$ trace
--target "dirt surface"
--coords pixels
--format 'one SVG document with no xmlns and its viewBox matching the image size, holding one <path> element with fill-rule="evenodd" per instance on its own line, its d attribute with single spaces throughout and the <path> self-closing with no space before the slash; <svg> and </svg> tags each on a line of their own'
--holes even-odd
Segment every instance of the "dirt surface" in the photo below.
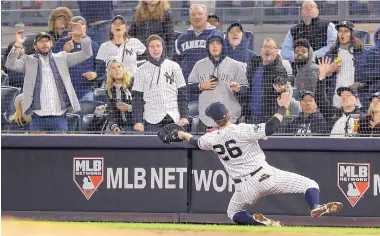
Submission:
<svg viewBox="0 0 380 236">
<path fill-rule="evenodd" d="M 327 236 L 350 236 L 346 234 L 317 234 L 295 233 L 273 233 L 235 232 L 219 232 L 205 231 L 201 232 L 191 231 L 182 231 L 144 230 L 122 229 L 89 227 L 78 225 L 73 226 L 63 225 L 50 225 L 28 222 L 22 222 L 11 220 L 2 220 L 2 229 L 1 235 L 4 236 L 73 236 L 82 236 L 86 235 L 95 236 L 105 236 L 109 235 L 116 236 L 124 236 L 128 235 L 139 236 L 179 236 L 177 235 L 186 236 L 234 236 L 232 235 L 251 236 L 275 236 L 279 235 L 290 236 L 312 235 Z M 357 236 L 365 236 L 363 235 L 354 235 Z"/>
</svg>

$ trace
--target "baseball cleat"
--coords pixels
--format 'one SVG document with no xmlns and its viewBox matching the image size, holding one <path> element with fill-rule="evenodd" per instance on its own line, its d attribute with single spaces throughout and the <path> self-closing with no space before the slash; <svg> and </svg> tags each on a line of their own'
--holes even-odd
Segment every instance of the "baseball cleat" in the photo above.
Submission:
<svg viewBox="0 0 380 236">
<path fill-rule="evenodd" d="M 260 213 L 256 213 L 253 215 L 253 219 L 257 222 L 262 224 L 266 226 L 277 227 L 282 227 L 283 225 L 280 221 L 276 220 L 269 219 L 265 217 L 265 216 Z"/>
<path fill-rule="evenodd" d="M 331 202 L 324 204 L 317 207 L 312 210 L 311 209 L 310 215 L 313 217 L 319 217 L 327 213 L 336 213 L 341 211 L 343 207 L 343 204 L 339 202 Z"/>
</svg>

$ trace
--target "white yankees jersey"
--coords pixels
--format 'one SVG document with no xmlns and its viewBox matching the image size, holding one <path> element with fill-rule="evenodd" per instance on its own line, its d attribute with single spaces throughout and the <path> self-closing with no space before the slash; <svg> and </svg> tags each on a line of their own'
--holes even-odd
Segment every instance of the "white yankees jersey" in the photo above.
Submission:
<svg viewBox="0 0 380 236">
<path fill-rule="evenodd" d="M 128 72 L 130 72 L 131 76 L 135 76 L 134 75 L 137 69 L 137 55 L 141 55 L 145 52 L 146 48 L 144 44 L 139 40 L 135 38 L 130 38 L 127 42 L 123 44 L 119 47 L 112 43 L 112 41 L 108 41 L 102 44 L 99 49 L 96 58 L 97 59 L 105 61 L 105 64 L 111 57 L 116 57 L 122 61 L 124 65 Z"/>
<path fill-rule="evenodd" d="M 177 63 L 167 59 L 162 62 L 160 68 L 148 61 L 146 62 L 137 69 L 134 80 L 133 91 L 143 92 L 143 99 L 145 103 L 143 115 L 144 120 L 152 124 L 156 124 L 162 121 L 163 118 L 168 114 L 173 119 L 175 123 L 179 123 L 180 117 L 178 105 L 178 89 L 182 87 L 186 86 L 185 80 L 180 67 Z"/>
<path fill-rule="evenodd" d="M 231 118 L 231 122 L 235 123 L 241 115 L 241 107 L 229 85 L 232 82 L 236 82 L 240 84 L 240 86 L 248 86 L 248 83 L 243 64 L 227 56 L 216 68 L 209 58 L 205 58 L 197 62 L 188 78 L 189 84 L 196 83 L 200 83 L 211 78 L 211 74 L 218 78 L 218 82 L 216 86 L 213 90 L 203 90 L 199 96 L 199 116 L 201 120 L 206 126 L 210 127 L 214 126 L 214 122 L 211 118 L 206 116 L 205 113 L 206 108 L 211 104 L 215 102 L 222 102 L 227 108 Z"/>
<path fill-rule="evenodd" d="M 238 179 L 256 170 L 265 164 L 266 164 L 265 156 L 259 145 L 258 140 L 262 139 L 266 139 L 265 129 L 266 123 L 255 125 L 242 123 L 237 125 L 232 124 L 220 130 L 216 130 L 210 133 L 208 133 L 199 138 L 198 143 L 199 148 L 203 150 L 212 150 L 217 154 L 229 175 L 233 179 Z"/>
</svg>

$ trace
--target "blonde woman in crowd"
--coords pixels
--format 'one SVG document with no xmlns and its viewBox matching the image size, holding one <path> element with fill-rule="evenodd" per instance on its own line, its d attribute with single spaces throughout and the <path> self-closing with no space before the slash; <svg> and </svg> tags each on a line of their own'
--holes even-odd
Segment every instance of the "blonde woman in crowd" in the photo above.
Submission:
<svg viewBox="0 0 380 236">
<path fill-rule="evenodd" d="M 377 92 L 372 95 L 371 102 L 370 102 L 368 115 L 367 115 L 360 117 L 359 124 L 359 134 L 362 134 L 374 136 L 380 136 L 380 92 Z"/>
<path fill-rule="evenodd" d="M 132 79 L 130 75 L 126 69 L 121 61 L 117 58 L 111 58 L 107 63 L 107 86 L 106 86 L 108 98 L 107 107 L 108 113 L 107 117 L 110 130 L 115 134 L 119 134 L 122 130 L 127 131 L 132 131 L 132 95 L 130 90 L 132 83 Z"/>
<path fill-rule="evenodd" d="M 108 61 L 112 58 L 117 58 L 121 61 L 125 68 L 130 74 L 133 77 L 137 68 L 137 56 L 141 55 L 145 52 L 146 48 L 145 46 L 139 39 L 130 37 L 127 31 L 127 26 L 126 22 L 122 16 L 118 15 L 112 19 L 112 22 L 109 37 L 110 40 L 102 44 L 99 49 L 96 59 L 102 60 L 106 63 Z"/>
<path fill-rule="evenodd" d="M 169 11 L 170 6 L 167 0 L 140 0 L 140 2 L 136 9 L 135 15 L 132 23 L 129 30 L 130 35 L 139 39 L 146 45 L 146 41 L 149 36 L 154 34 L 158 35 L 163 38 L 166 45 L 166 56 L 171 57 L 173 49 L 174 43 L 173 34 L 174 30 L 172 20 L 172 14 L 170 10 Z"/>
</svg>

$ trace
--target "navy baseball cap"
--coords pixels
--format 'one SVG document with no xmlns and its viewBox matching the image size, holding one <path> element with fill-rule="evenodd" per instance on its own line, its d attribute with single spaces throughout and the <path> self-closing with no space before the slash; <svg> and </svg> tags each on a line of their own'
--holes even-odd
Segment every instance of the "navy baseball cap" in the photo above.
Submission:
<svg viewBox="0 0 380 236">
<path fill-rule="evenodd" d="M 308 95 L 314 98 L 315 98 L 315 96 L 314 92 L 310 91 L 306 91 L 301 94 L 301 99 L 303 99 L 303 97 Z"/>
<path fill-rule="evenodd" d="M 40 39 L 45 38 L 49 38 L 47 39 L 52 40 L 52 36 L 49 34 L 45 32 L 41 32 L 37 34 L 34 39 L 34 44 L 38 42 Z"/>
<path fill-rule="evenodd" d="M 355 29 L 354 24 L 352 22 L 348 21 L 344 21 L 340 22 L 335 26 L 336 30 L 339 30 L 340 27 L 346 27 L 350 29 L 352 31 L 356 30 Z"/>
<path fill-rule="evenodd" d="M 237 22 L 233 23 L 227 28 L 227 33 L 234 27 L 238 27 L 243 33 L 243 28 L 241 24 Z"/>
<path fill-rule="evenodd" d="M 371 97 L 370 100 L 371 102 L 373 98 L 377 98 L 380 99 L 380 92 L 377 92 L 373 94 L 372 95 Z"/>
<path fill-rule="evenodd" d="M 347 91 L 352 93 L 356 98 L 357 96 L 357 89 L 355 87 L 351 86 L 347 87 L 341 87 L 337 89 L 337 94 L 340 96 L 343 91 Z"/>
<path fill-rule="evenodd" d="M 122 20 L 125 25 L 126 23 L 126 22 L 124 18 L 120 15 L 117 15 L 113 17 L 111 21 L 112 24 L 116 19 L 118 19 Z"/>
<path fill-rule="evenodd" d="M 216 121 L 223 120 L 227 115 L 227 109 L 224 104 L 223 104 L 219 102 L 214 102 L 216 103 L 213 103 L 207 107 L 205 112 L 206 116 L 210 117 L 211 118 Z"/>
</svg>

